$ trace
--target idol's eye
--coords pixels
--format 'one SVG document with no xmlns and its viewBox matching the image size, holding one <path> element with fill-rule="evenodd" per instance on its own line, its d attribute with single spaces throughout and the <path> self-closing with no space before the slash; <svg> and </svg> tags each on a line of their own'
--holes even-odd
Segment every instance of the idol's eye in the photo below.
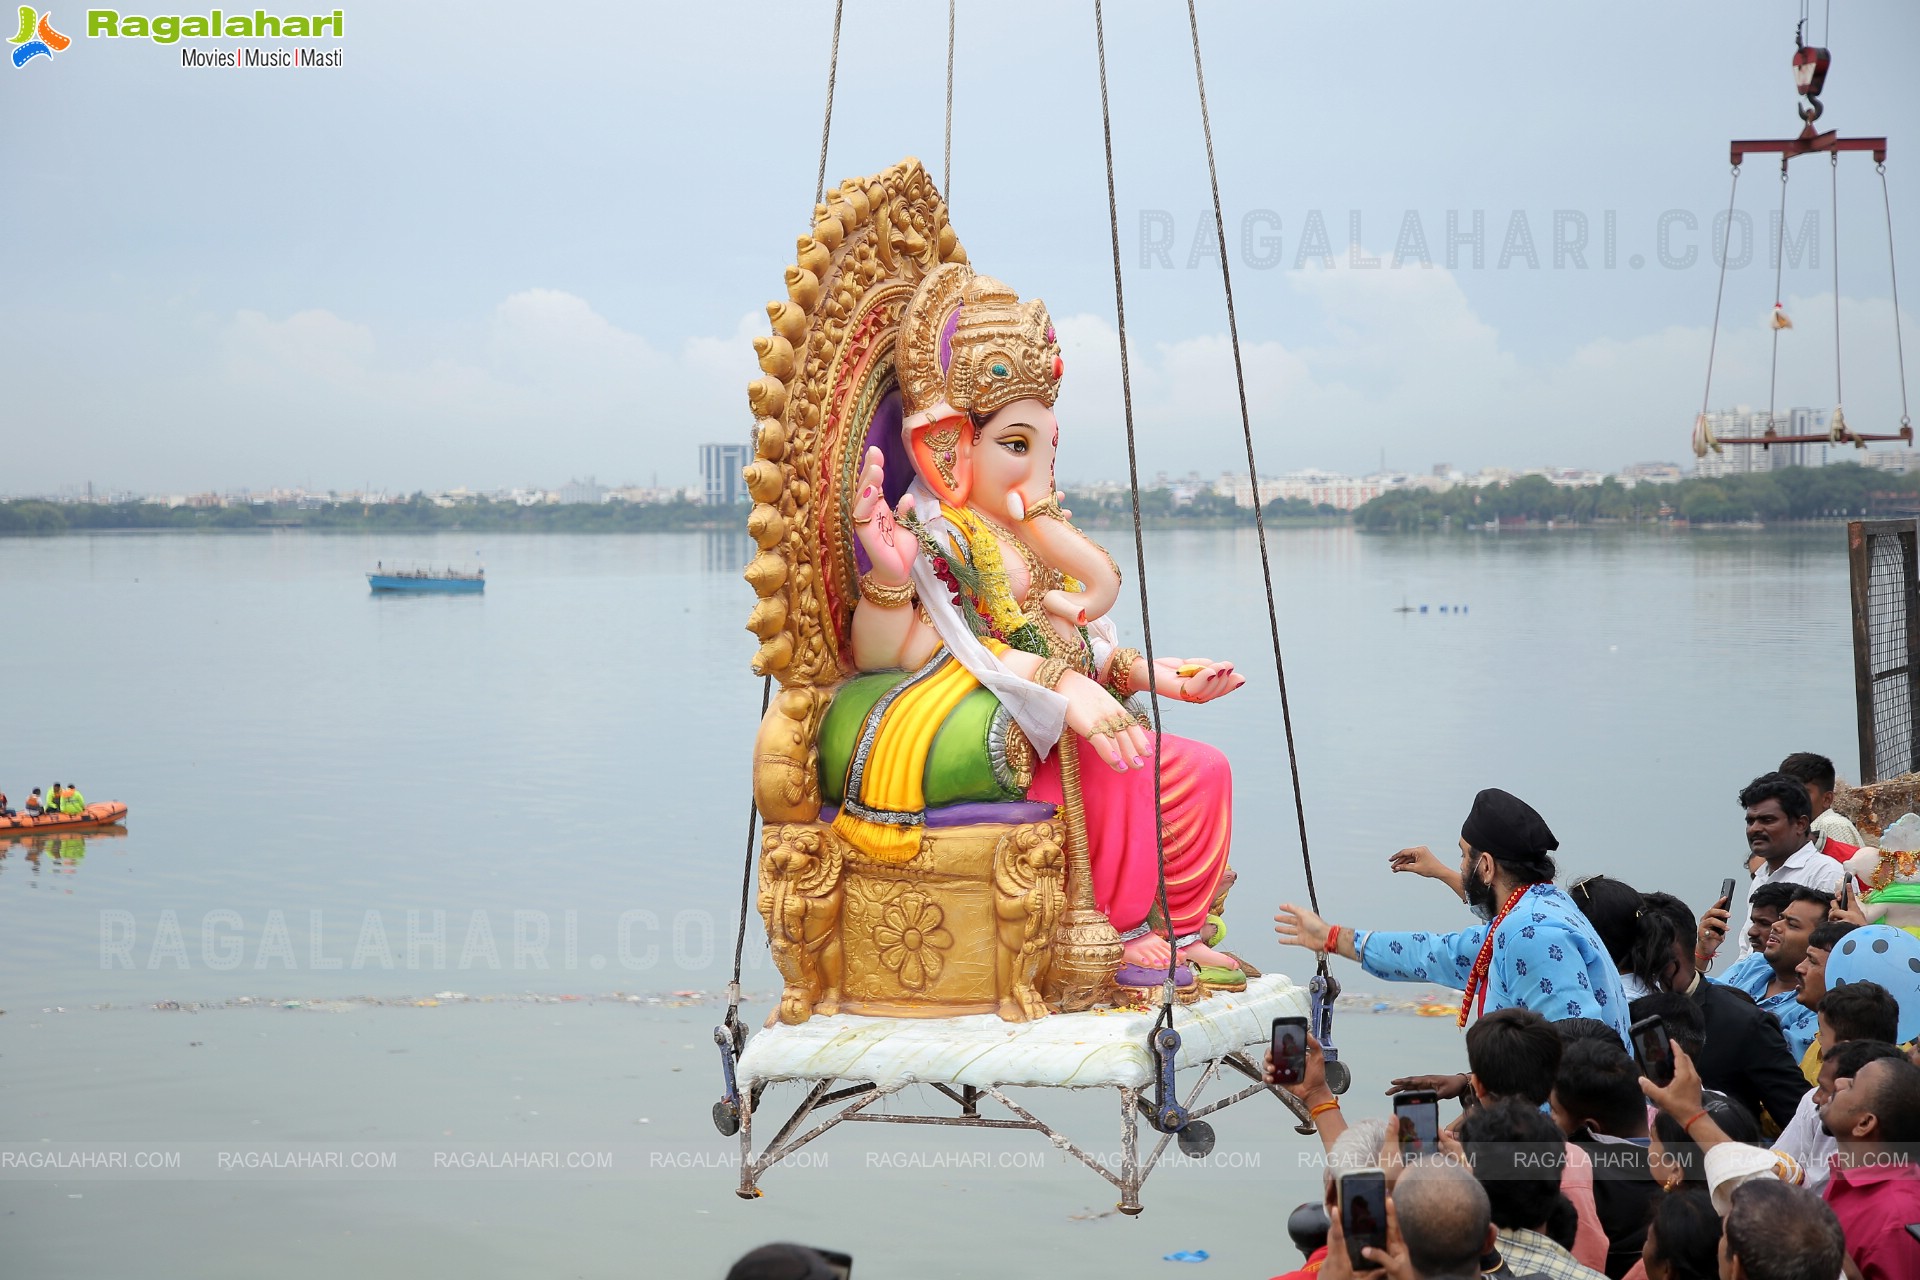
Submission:
<svg viewBox="0 0 1920 1280">
<path fill-rule="evenodd" d="M 1018 455 L 1025 455 L 1030 452 L 1030 445 L 1025 436 L 1014 436 L 1000 441 L 1001 445 L 1011 453 Z"/>
</svg>

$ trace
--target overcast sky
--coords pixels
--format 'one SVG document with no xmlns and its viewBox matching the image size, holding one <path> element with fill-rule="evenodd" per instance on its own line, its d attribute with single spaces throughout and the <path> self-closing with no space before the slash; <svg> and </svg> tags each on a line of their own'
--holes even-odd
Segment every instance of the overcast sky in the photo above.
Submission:
<svg viewBox="0 0 1920 1280">
<path fill-rule="evenodd" d="M 754 335 L 811 214 L 832 13 L 830 0 L 725 5 L 347 2 L 341 70 L 185 70 L 178 45 L 82 38 L 83 10 L 53 10 L 73 47 L 0 72 L 0 437 L 4 493 L 82 485 L 158 492 L 269 485 L 424 487 L 694 482 L 700 441 L 744 438 Z M 1728 193 L 1727 140 L 1797 133 L 1790 73 L 1794 2 L 1258 4 L 1200 0 L 1200 25 L 1261 470 L 1594 465 L 1681 458 L 1702 393 L 1716 276 L 1709 240 Z M 1062 476 L 1122 479 L 1124 458 L 1091 4 L 959 0 L 951 209 L 974 265 L 1049 303 L 1067 345 Z M 1107 9 L 1109 70 L 1138 428 L 1146 468 L 1209 473 L 1244 465 L 1217 261 L 1195 237 L 1212 220 L 1184 5 L 1113 2 Z M 846 0 L 828 183 L 918 155 L 940 176 L 946 6 Z M 1894 234 L 1910 275 L 1905 332 L 1920 381 L 1920 8 L 1906 0 L 1837 0 L 1825 127 L 1890 137 Z M 1892 429 L 1899 415 L 1884 213 L 1870 157 L 1840 165 L 1839 267 L 1847 417 L 1859 429 Z M 1832 173 L 1817 156 L 1796 162 L 1786 198 L 1790 233 L 1816 214 L 1817 241 L 1784 267 L 1778 404 L 1834 404 Z M 1712 401 L 1766 406 L 1778 162 L 1754 156 L 1738 192 L 1756 241 L 1743 267 L 1737 228 Z M 1316 210 L 1335 258 L 1299 261 Z M 1575 239 L 1585 217 L 1585 267 L 1555 261 L 1554 238 Z M 1478 214 L 1482 248 L 1447 244 L 1448 215 L 1468 235 Z M 1668 252 L 1691 265 L 1661 265 L 1655 229 L 1674 210 Z"/>
</svg>

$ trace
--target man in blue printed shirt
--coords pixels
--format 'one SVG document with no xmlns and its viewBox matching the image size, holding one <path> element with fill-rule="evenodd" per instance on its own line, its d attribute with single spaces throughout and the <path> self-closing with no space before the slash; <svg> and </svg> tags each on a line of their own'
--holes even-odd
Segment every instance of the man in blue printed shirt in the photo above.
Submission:
<svg viewBox="0 0 1920 1280">
<path fill-rule="evenodd" d="M 1801 980 L 1798 971 L 1814 929 L 1826 920 L 1832 894 L 1806 886 L 1795 886 L 1794 896 L 1771 927 L 1762 948 L 1745 957 L 1715 980 L 1744 992 L 1780 1022 L 1789 1050 L 1798 1062 L 1818 1033 L 1817 1014 L 1798 1000 Z"/>
<path fill-rule="evenodd" d="M 1461 1023 L 1489 1009 L 1524 1006 L 1551 1020 L 1592 1017 L 1613 1027 L 1626 1044 L 1630 1015 L 1617 970 L 1584 915 L 1552 882 L 1556 869 L 1551 855 L 1559 843 L 1536 810 L 1503 790 L 1481 790 L 1461 830 L 1461 876 L 1466 902 L 1488 924 L 1450 933 L 1369 931 L 1331 925 L 1304 907 L 1283 903 L 1274 920 L 1281 942 L 1339 954 L 1359 962 L 1372 976 L 1395 981 L 1422 982 L 1464 990 Z"/>
</svg>

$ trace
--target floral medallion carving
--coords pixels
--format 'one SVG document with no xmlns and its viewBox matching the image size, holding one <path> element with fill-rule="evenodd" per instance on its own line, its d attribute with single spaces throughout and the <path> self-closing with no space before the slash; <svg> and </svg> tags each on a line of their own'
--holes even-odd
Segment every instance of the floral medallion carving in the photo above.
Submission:
<svg viewBox="0 0 1920 1280">
<path fill-rule="evenodd" d="M 954 937 L 944 926 L 944 913 L 941 907 L 916 890 L 898 896 L 883 908 L 873 933 L 874 944 L 882 964 L 895 973 L 904 989 L 922 992 L 938 979 L 945 964 L 945 954 L 953 945 Z"/>
</svg>

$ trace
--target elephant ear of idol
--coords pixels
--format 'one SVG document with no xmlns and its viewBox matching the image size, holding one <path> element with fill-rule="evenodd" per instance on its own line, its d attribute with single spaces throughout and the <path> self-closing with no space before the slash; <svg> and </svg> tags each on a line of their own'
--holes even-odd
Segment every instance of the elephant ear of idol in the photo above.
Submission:
<svg viewBox="0 0 1920 1280">
<path fill-rule="evenodd" d="M 876 175 L 842 181 L 815 209 L 812 231 L 798 239 L 796 262 L 785 270 L 786 298 L 767 304 L 772 333 L 754 340 L 761 375 L 747 387 L 757 456 L 744 475 L 752 501 L 747 527 L 758 551 L 744 572 L 758 599 L 746 626 L 761 642 L 751 661 L 755 673 L 774 677 L 781 685 L 756 745 L 755 794 L 767 820 L 811 820 L 819 805 L 812 758 L 814 734 L 835 685 L 852 673 L 851 624 L 862 564 L 849 516 L 868 440 L 889 450 L 888 489 L 892 500 L 912 477 L 899 443 L 901 396 L 895 363 L 898 332 L 918 285 L 936 266 L 967 261 L 935 185 L 917 160 L 911 158 Z"/>
</svg>

